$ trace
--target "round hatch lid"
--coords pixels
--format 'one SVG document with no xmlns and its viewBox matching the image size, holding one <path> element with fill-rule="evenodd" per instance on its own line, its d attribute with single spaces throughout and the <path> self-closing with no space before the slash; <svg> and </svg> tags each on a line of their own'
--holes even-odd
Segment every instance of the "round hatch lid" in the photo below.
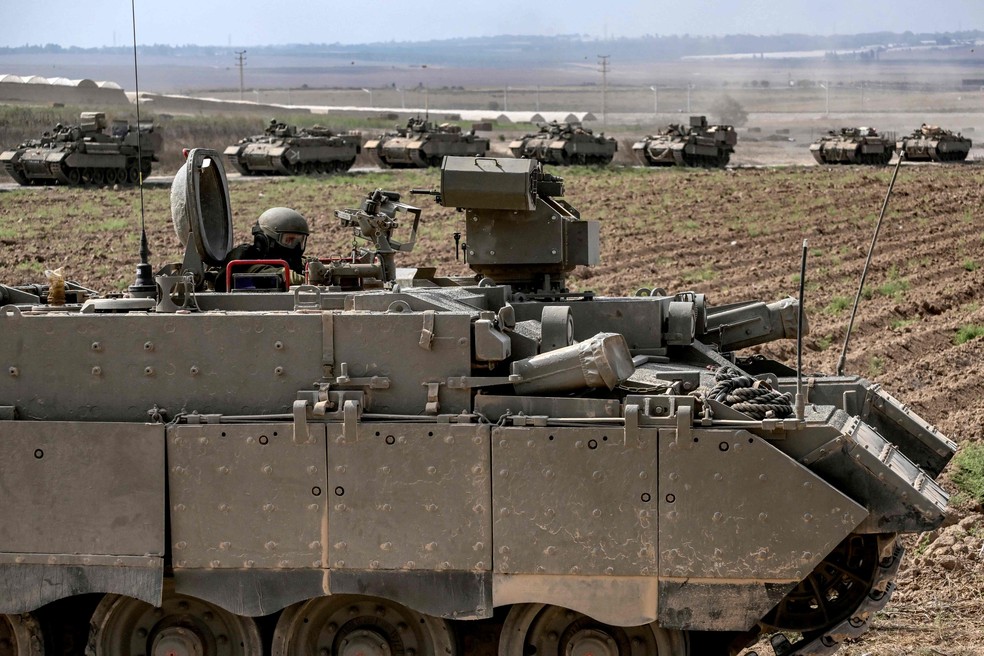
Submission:
<svg viewBox="0 0 984 656">
<path fill-rule="evenodd" d="M 196 250 L 204 263 L 213 266 L 221 265 L 233 246 L 233 229 L 229 193 L 225 173 L 220 154 L 213 149 L 197 148 L 189 152 L 186 161 L 176 174 L 171 187 L 171 207 L 172 221 L 177 235 L 182 244 L 186 245 L 190 232 Z"/>
</svg>

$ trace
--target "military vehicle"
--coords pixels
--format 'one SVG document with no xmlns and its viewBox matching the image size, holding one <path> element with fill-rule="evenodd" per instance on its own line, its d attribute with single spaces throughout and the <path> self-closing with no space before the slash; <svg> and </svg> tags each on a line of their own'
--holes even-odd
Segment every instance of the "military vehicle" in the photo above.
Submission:
<svg viewBox="0 0 984 656">
<path fill-rule="evenodd" d="M 197 148 L 174 178 L 171 218 L 186 247 L 184 257 L 121 294 L 96 295 L 70 282 L 0 287 L 0 490 L 0 639 L 15 656 L 35 655 L 74 634 L 92 656 L 390 654 L 426 656 L 564 654 L 683 656 L 730 655 L 765 631 L 781 655 L 830 654 L 844 639 L 861 634 L 890 596 L 903 551 L 895 536 L 940 526 L 948 497 L 934 481 L 956 446 L 876 384 L 854 376 L 811 375 L 806 386 L 788 365 L 740 350 L 807 332 L 796 299 L 711 306 L 703 294 L 642 289 L 633 297 L 609 298 L 570 289 L 566 278 L 575 266 L 598 263 L 599 226 L 563 199 L 564 183 L 530 159 L 446 157 L 435 202 L 462 211 L 469 276 L 439 276 L 433 266 L 397 267 L 414 247 L 424 212 L 394 191 L 377 190 L 335 216 L 364 244 L 342 258 L 309 260 L 306 284 L 278 290 L 240 275 L 224 294 L 208 290 L 207 275 L 232 248 L 231 208 L 220 154 Z"/>
<path fill-rule="evenodd" d="M 633 145 L 633 151 L 639 163 L 650 166 L 680 166 L 723 167 L 728 164 L 737 142 L 737 133 L 731 125 L 709 125 L 705 116 L 691 116 L 689 127 L 678 124 L 671 124 Z"/>
<path fill-rule="evenodd" d="M 135 128 L 122 119 L 113 120 L 111 133 L 106 133 L 107 126 L 106 115 L 101 112 L 82 112 L 79 125 L 65 126 L 59 124 L 40 138 L 20 144 L 16 149 L 0 153 L 0 161 L 9 176 L 21 185 L 58 183 L 70 185 L 89 184 L 137 184 L 140 175 L 148 176 L 162 146 L 162 138 L 152 123 L 143 123 Z"/>
<path fill-rule="evenodd" d="M 616 139 L 601 134 L 597 136 L 589 129 L 576 122 L 564 123 L 553 121 L 540 126 L 537 133 L 528 134 L 510 143 L 508 148 L 514 157 L 538 160 L 543 163 L 557 165 L 595 165 L 607 164 L 611 162 L 617 149 Z"/>
<path fill-rule="evenodd" d="M 811 154 L 819 164 L 845 164 L 886 165 L 893 158 L 894 138 L 887 135 L 880 135 L 875 129 L 868 127 L 858 127 L 856 128 L 843 128 L 838 132 L 830 131 L 810 145 Z"/>
<path fill-rule="evenodd" d="M 484 156 L 490 148 L 489 139 L 475 135 L 473 131 L 464 134 L 459 126 L 448 123 L 437 125 L 425 118 L 413 117 L 408 120 L 406 127 L 400 127 L 377 138 L 368 140 L 364 147 L 383 167 L 398 168 L 423 168 L 440 166 L 444 156 Z"/>
<path fill-rule="evenodd" d="M 237 144 L 226 148 L 224 154 L 231 165 L 242 175 L 281 174 L 285 175 L 316 174 L 346 171 L 351 168 L 361 150 L 361 137 L 356 134 L 339 134 L 319 125 L 301 129 L 272 119 L 263 134 L 243 138 Z"/>
<path fill-rule="evenodd" d="M 920 128 L 915 130 L 909 135 L 898 140 L 895 146 L 895 150 L 900 153 L 904 150 L 906 160 L 918 161 L 952 162 L 965 160 L 972 145 L 972 140 L 937 126 L 928 125 L 924 123 Z"/>
</svg>

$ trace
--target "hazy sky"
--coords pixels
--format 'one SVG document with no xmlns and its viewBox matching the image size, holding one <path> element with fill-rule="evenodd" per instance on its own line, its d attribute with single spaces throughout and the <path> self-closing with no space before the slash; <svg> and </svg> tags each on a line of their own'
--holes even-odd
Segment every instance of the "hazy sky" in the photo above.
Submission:
<svg viewBox="0 0 984 656">
<path fill-rule="evenodd" d="M 388 40 L 407 41 L 508 34 L 586 34 L 597 37 L 684 34 L 694 35 L 802 33 L 817 34 L 843 34 L 878 31 L 954 31 L 964 29 L 984 29 L 984 0 L 685 0 L 328 0 L 322 1 L 280 0 L 137 0 L 137 40 L 142 44 L 261 45 L 291 43 L 363 43 Z M 0 46 L 53 43 L 86 47 L 129 44 L 131 40 L 130 0 L 0 0 Z"/>
</svg>

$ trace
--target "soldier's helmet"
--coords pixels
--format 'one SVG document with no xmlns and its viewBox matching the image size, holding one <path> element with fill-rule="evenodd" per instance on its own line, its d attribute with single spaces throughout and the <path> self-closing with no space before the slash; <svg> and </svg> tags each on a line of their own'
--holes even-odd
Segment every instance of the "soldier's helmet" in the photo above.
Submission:
<svg viewBox="0 0 984 656">
<path fill-rule="evenodd" d="M 310 233 L 307 221 L 300 213 L 293 209 L 282 207 L 275 207 L 264 211 L 258 219 L 254 232 L 258 230 L 273 242 L 289 249 L 299 248 L 302 253 L 306 246 L 306 240 Z"/>
</svg>

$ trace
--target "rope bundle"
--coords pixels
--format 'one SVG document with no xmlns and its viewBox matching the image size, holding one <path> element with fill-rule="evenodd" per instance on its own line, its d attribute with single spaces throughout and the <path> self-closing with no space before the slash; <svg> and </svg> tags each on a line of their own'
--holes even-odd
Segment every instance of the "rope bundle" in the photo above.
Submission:
<svg viewBox="0 0 984 656">
<path fill-rule="evenodd" d="M 785 418 L 793 415 L 792 398 L 790 393 L 781 393 L 775 390 L 766 382 L 747 375 L 732 367 L 722 366 L 715 373 L 716 384 L 706 393 L 707 397 L 724 404 L 755 419 L 776 418 Z"/>
</svg>

